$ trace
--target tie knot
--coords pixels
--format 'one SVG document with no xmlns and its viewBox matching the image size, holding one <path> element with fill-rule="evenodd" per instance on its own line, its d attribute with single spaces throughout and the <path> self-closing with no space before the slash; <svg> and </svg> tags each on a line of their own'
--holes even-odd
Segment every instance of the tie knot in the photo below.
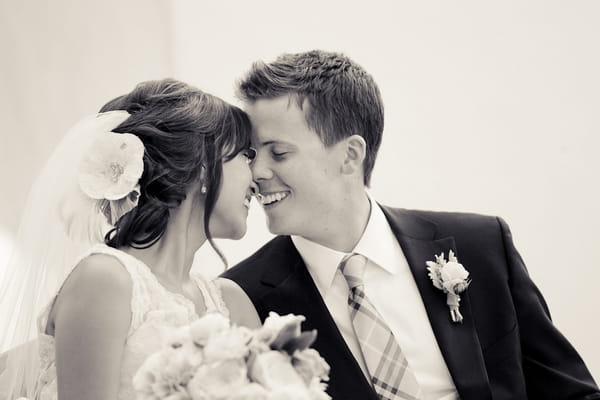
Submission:
<svg viewBox="0 0 600 400">
<path fill-rule="evenodd" d="M 345 256 L 340 264 L 340 269 L 346 280 L 350 288 L 353 289 L 359 286 L 363 285 L 363 277 L 364 273 L 367 263 L 367 258 L 357 253 L 353 253 Z"/>
</svg>

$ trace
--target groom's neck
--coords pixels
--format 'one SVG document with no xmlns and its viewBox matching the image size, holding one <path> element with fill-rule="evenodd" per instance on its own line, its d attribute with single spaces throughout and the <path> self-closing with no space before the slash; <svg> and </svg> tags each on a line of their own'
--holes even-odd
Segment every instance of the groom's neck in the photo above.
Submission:
<svg viewBox="0 0 600 400">
<path fill-rule="evenodd" d="M 342 252 L 350 252 L 356 247 L 362 236 L 369 220 L 372 205 L 367 193 L 363 190 L 351 193 L 343 199 L 340 199 L 335 206 L 335 216 L 327 221 L 327 225 L 320 226 L 315 237 L 304 237 L 307 239 L 329 248 Z"/>
</svg>

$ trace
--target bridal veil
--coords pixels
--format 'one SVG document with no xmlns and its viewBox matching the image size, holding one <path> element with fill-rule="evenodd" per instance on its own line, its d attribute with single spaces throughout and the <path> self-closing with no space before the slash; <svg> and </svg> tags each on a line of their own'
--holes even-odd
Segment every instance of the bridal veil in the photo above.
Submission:
<svg viewBox="0 0 600 400">
<path fill-rule="evenodd" d="M 54 151 L 32 187 L 25 205 L 14 248 L 8 263 L 5 278 L 0 285 L 0 399 L 12 399 L 21 396 L 35 398 L 39 365 L 38 344 L 37 338 L 39 333 L 44 331 L 46 327 L 37 327 L 38 316 L 45 307 L 49 306 L 80 255 L 92 245 L 102 242 L 104 235 L 111 227 L 95 201 L 81 191 L 78 182 L 78 168 L 81 161 L 99 135 L 112 130 L 130 117 L 126 111 L 114 111 L 89 116 L 77 123 L 67 134 Z"/>
</svg>

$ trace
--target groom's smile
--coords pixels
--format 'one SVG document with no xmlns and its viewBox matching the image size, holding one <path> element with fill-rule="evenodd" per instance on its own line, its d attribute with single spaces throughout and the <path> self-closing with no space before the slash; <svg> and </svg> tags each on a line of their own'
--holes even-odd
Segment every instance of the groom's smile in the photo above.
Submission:
<svg viewBox="0 0 600 400">
<path fill-rule="evenodd" d="M 273 207 L 281 203 L 285 199 L 289 196 L 290 192 L 288 191 L 279 191 L 281 192 L 261 193 L 260 200 L 261 205 L 266 209 Z"/>
</svg>

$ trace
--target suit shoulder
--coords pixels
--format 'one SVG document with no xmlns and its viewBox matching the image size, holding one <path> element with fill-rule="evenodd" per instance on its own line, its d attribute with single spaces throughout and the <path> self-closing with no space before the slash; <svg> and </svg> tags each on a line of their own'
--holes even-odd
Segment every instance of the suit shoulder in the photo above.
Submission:
<svg viewBox="0 0 600 400">
<path fill-rule="evenodd" d="M 471 247 L 489 246 L 492 244 L 496 246 L 503 243 L 503 234 L 509 231 L 508 227 L 504 221 L 499 217 L 475 213 L 398 209 L 400 208 L 385 208 L 383 209 L 397 221 L 402 221 L 413 226 L 427 225 L 431 226 L 437 238 L 453 236 L 456 239 L 457 243 Z"/>
<path fill-rule="evenodd" d="M 425 220 L 437 226 L 440 230 L 445 231 L 449 228 L 461 230 L 498 229 L 500 223 L 504 223 L 501 217 L 477 213 L 465 212 L 442 211 L 420 210 L 415 210 L 396 208 L 385 208 L 392 213 L 404 213 L 411 214 L 418 218 Z"/>
<path fill-rule="evenodd" d="M 253 302 L 255 307 L 260 311 L 260 306 L 257 302 L 265 293 L 272 289 L 273 285 L 279 282 L 291 273 L 301 259 L 290 237 L 288 236 L 278 236 L 267 243 L 246 259 L 223 273 L 221 277 L 229 279 L 235 282 L 243 289 Z"/>
<path fill-rule="evenodd" d="M 239 278 L 246 280 L 252 275 L 258 279 L 266 269 L 268 269 L 274 260 L 284 257 L 289 254 L 292 246 L 293 249 L 293 244 L 291 240 L 288 236 L 277 236 L 265 244 L 251 255 L 220 275 L 238 282 Z"/>
</svg>

